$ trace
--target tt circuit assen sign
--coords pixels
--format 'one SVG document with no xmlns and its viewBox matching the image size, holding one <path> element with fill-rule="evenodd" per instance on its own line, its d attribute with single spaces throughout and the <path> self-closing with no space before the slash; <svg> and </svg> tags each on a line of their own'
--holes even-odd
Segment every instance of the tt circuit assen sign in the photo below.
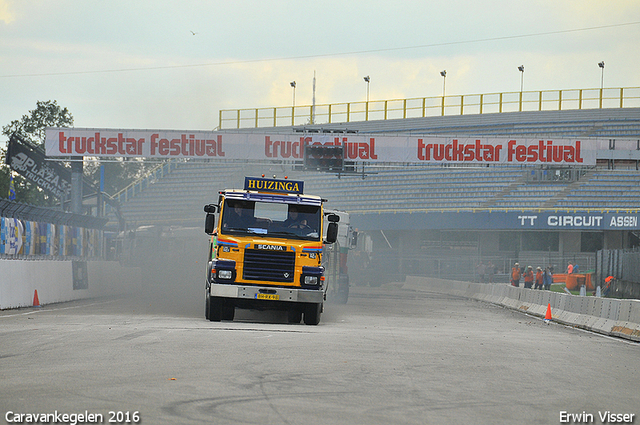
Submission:
<svg viewBox="0 0 640 425">
<path fill-rule="evenodd" d="M 351 224 L 363 230 L 378 229 L 382 226 L 392 230 L 422 229 L 455 230 L 545 230 L 568 231 L 636 230 L 640 230 L 640 214 L 635 212 L 577 212 L 559 211 L 555 212 L 543 211 L 539 212 L 493 211 L 464 211 L 458 212 L 452 211 L 433 212 L 393 213 L 392 221 L 387 214 L 374 214 L 352 215 Z"/>
<path fill-rule="evenodd" d="M 397 136 L 384 136 L 361 134 L 337 135 L 327 134 L 267 134 L 154 130 L 88 129 L 74 128 L 47 128 L 46 133 L 46 154 L 52 157 L 84 156 L 105 157 L 188 158 L 246 160 L 278 160 L 289 161 L 304 160 L 304 148 L 309 145 L 344 146 L 344 161 L 368 162 L 439 163 L 496 164 L 564 165 L 587 166 L 596 164 L 596 139 L 554 139 L 500 138 Z"/>
<path fill-rule="evenodd" d="M 541 213 L 528 213 L 512 214 L 512 219 L 515 218 L 516 225 L 523 229 L 590 230 L 622 230 L 624 229 L 635 230 L 639 228 L 638 214 L 634 213 L 613 213 L 609 212 L 605 213 L 571 213 L 567 212 L 563 213 L 554 212 L 554 213 L 545 212 Z"/>
</svg>

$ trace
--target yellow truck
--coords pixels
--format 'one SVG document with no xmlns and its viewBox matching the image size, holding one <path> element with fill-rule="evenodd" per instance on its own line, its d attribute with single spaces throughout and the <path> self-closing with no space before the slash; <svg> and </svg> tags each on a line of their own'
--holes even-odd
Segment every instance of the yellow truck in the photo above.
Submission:
<svg viewBox="0 0 640 425">
<path fill-rule="evenodd" d="M 306 325 L 315 325 L 319 323 L 327 291 L 322 263 L 323 245 L 334 243 L 337 239 L 339 215 L 324 213 L 323 202 L 327 201 L 317 196 L 304 194 L 304 181 L 258 177 L 246 177 L 243 189 L 227 189 L 219 192 L 218 203 L 205 205 L 205 233 L 211 235 L 205 286 L 205 317 L 210 321 L 233 320 L 236 308 L 264 310 L 273 309 L 287 311 L 289 323 L 299 323 L 302 319 Z M 329 222 L 325 232 L 324 220 Z"/>
</svg>

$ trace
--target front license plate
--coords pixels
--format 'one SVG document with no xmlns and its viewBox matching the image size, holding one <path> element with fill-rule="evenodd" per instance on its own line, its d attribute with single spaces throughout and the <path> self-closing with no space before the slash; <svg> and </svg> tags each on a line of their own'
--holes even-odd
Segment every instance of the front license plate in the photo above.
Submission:
<svg viewBox="0 0 640 425">
<path fill-rule="evenodd" d="M 256 295 L 256 299 L 269 300 L 279 300 L 279 295 L 277 294 L 267 294 L 257 293 Z"/>
</svg>

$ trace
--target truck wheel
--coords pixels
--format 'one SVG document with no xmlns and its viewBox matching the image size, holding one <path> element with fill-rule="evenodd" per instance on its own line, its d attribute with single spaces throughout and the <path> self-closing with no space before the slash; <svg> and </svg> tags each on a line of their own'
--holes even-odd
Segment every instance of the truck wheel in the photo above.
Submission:
<svg viewBox="0 0 640 425">
<path fill-rule="evenodd" d="M 347 304 L 348 300 L 349 292 L 349 288 L 348 286 L 345 288 L 341 288 L 337 296 L 337 303 L 342 304 Z"/>
<path fill-rule="evenodd" d="M 205 296 L 205 319 L 208 320 L 210 319 L 210 296 L 208 292 L 209 291 L 206 291 Z"/>
<path fill-rule="evenodd" d="M 339 278 L 339 283 L 337 293 L 337 302 L 340 304 L 346 304 L 348 300 L 349 292 L 349 288 L 350 284 L 348 275 L 344 275 Z"/>
<path fill-rule="evenodd" d="M 223 306 L 222 299 L 218 297 L 209 297 L 209 321 L 221 321 L 223 312 L 222 313 Z"/>
<path fill-rule="evenodd" d="M 310 303 L 305 306 L 304 313 L 304 321 L 305 325 L 316 325 L 319 323 L 322 310 L 322 303 Z"/>
<path fill-rule="evenodd" d="M 288 323 L 297 324 L 295 323 L 300 323 L 302 319 L 302 311 L 297 309 L 291 309 L 293 310 L 288 310 L 287 315 L 288 313 Z"/>
<path fill-rule="evenodd" d="M 235 307 L 233 304 L 229 303 L 225 303 L 222 308 L 222 320 L 229 321 L 233 321 L 234 319 L 235 311 Z"/>
</svg>

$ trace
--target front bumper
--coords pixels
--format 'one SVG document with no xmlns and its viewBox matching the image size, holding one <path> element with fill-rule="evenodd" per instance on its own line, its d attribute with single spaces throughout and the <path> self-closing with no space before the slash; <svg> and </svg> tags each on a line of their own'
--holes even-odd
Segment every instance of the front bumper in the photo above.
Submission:
<svg viewBox="0 0 640 425">
<path fill-rule="evenodd" d="M 210 291 L 210 296 L 217 297 L 244 299 L 267 300 L 273 300 L 298 303 L 322 303 L 324 300 L 324 293 L 323 289 L 308 289 L 290 288 L 251 286 L 227 284 L 211 284 Z"/>
</svg>

